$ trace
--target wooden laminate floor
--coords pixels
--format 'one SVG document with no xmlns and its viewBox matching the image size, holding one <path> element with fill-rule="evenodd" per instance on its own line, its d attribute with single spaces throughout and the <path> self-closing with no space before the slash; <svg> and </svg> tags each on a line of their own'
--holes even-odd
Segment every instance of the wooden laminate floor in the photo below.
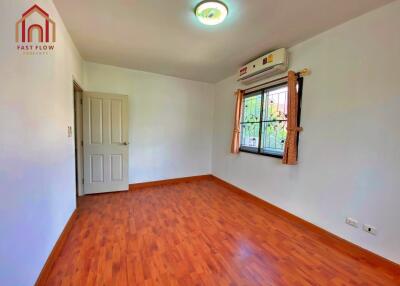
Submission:
<svg viewBox="0 0 400 286">
<path fill-rule="evenodd" d="M 47 281 L 48 285 L 228 285 L 400 285 L 400 279 L 391 273 L 355 258 L 326 243 L 321 235 L 307 230 L 293 222 L 261 207 L 250 200 L 231 191 L 212 180 L 201 181 L 151 188 L 130 192 L 87 196 L 79 199 L 79 213 L 60 256 L 57 260 Z"/>
</svg>

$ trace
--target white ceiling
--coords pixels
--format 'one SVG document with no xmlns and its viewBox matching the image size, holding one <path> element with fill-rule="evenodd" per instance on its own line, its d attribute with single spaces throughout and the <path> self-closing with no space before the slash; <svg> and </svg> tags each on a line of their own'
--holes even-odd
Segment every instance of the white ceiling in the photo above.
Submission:
<svg viewBox="0 0 400 286">
<path fill-rule="evenodd" d="M 272 49 L 291 46 L 359 15 L 390 2 L 389 0 L 224 0 L 229 8 L 229 14 L 225 22 L 217 26 L 203 26 L 194 17 L 193 9 L 201 0 L 53 0 L 82 56 L 85 60 L 190 79 L 209 82 L 217 82 L 235 73 L 240 66 Z"/>
</svg>

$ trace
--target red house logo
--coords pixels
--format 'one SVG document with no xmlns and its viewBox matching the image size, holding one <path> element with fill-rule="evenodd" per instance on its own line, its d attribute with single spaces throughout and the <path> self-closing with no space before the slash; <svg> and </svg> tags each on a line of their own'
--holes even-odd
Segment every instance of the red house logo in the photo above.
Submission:
<svg viewBox="0 0 400 286">
<path fill-rule="evenodd" d="M 37 42 L 42 43 L 46 42 L 47 43 L 56 41 L 56 26 L 54 21 L 50 19 L 49 14 L 37 5 L 36 4 L 22 14 L 21 19 L 17 21 L 16 26 L 16 42 L 28 43 Z"/>
</svg>

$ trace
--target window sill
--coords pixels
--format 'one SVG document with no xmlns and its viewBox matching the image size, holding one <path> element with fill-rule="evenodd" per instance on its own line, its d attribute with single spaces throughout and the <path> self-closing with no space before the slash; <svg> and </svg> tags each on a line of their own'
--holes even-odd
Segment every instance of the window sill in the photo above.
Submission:
<svg viewBox="0 0 400 286">
<path fill-rule="evenodd" d="M 239 151 L 242 152 L 256 155 L 260 155 L 262 156 L 275 158 L 279 159 L 283 159 L 283 156 L 281 155 L 276 154 L 262 153 L 254 151 L 250 151 L 245 149 L 240 148 Z"/>
</svg>

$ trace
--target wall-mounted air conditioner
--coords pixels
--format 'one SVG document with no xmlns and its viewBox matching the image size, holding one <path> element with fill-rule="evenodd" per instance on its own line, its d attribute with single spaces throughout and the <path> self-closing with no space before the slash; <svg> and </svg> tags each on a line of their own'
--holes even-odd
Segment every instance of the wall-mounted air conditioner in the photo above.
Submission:
<svg viewBox="0 0 400 286">
<path fill-rule="evenodd" d="M 287 71 L 288 67 L 288 54 L 285 48 L 281 48 L 257 59 L 244 66 L 239 70 L 239 74 L 238 81 L 247 84 L 264 79 L 283 72 Z"/>
</svg>

